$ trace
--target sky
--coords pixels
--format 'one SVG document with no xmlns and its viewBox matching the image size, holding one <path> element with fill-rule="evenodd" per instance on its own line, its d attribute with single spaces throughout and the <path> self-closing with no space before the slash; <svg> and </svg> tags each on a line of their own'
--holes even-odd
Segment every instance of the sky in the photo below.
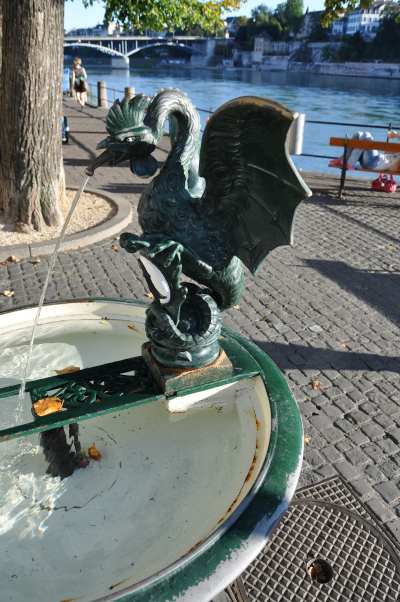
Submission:
<svg viewBox="0 0 400 602">
<path fill-rule="evenodd" d="M 82 0 L 68 0 L 65 4 L 65 27 L 66 31 L 77 28 L 86 27 L 91 27 L 102 22 L 104 14 L 103 3 L 101 0 L 94 3 L 94 5 L 86 9 L 83 7 Z M 231 15 L 250 15 L 252 9 L 260 4 L 265 4 L 273 9 L 281 0 L 247 0 L 239 10 L 228 13 Z M 323 0 L 303 0 L 304 8 L 309 8 L 309 10 L 321 10 L 323 7 Z"/>
</svg>

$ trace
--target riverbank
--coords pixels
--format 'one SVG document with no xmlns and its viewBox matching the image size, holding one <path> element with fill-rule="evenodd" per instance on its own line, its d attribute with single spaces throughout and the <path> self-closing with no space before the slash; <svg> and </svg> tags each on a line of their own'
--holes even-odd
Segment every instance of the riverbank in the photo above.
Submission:
<svg viewBox="0 0 400 602">
<path fill-rule="evenodd" d="M 289 61 L 287 69 L 293 72 L 302 72 L 311 73 L 319 75 L 344 76 L 349 77 L 364 77 L 378 79 L 387 79 L 400 80 L 400 64 L 392 63 L 359 63 L 355 62 L 337 63 L 324 62 L 308 63 L 304 63 Z"/>
</svg>

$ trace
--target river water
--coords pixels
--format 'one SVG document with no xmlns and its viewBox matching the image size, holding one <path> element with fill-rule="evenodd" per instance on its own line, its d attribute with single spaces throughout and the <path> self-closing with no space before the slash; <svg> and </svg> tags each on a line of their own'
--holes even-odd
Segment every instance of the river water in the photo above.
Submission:
<svg viewBox="0 0 400 602">
<path fill-rule="evenodd" d="M 176 87 L 185 91 L 198 108 L 215 109 L 228 100 L 241 95 L 255 95 L 270 98 L 285 105 L 293 111 L 304 112 L 307 120 L 335 121 L 360 124 L 375 124 L 400 126 L 399 104 L 400 94 L 400 81 L 368 78 L 327 76 L 304 73 L 278 72 L 266 72 L 238 69 L 219 71 L 173 66 L 163 66 L 147 70 L 114 70 L 106 66 L 88 64 L 89 83 L 94 84 L 99 80 L 104 80 L 110 88 L 121 90 L 126 86 L 133 86 L 136 91 L 152 95 L 159 89 L 165 87 Z M 350 135 L 355 131 L 368 128 L 353 126 L 331 126 L 306 123 L 303 152 L 308 154 L 329 155 L 339 155 L 340 151 L 328 145 L 330 136 Z M 329 160 L 306 157 L 296 157 L 295 162 L 301 170 L 338 173 L 327 166 Z M 375 138 L 385 140 L 386 131 L 370 129 Z M 203 124 L 207 117 L 206 113 L 201 113 Z M 113 92 L 109 100 L 113 100 Z"/>
</svg>

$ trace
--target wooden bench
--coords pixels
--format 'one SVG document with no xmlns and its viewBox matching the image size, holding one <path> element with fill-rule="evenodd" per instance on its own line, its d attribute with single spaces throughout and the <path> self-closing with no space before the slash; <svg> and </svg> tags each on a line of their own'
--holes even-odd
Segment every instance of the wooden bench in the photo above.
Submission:
<svg viewBox="0 0 400 602">
<path fill-rule="evenodd" d="M 330 146 L 341 147 L 344 149 L 341 168 L 341 177 L 338 198 L 342 198 L 343 191 L 345 185 L 346 173 L 349 168 L 347 165 L 347 158 L 352 149 L 373 150 L 382 150 L 389 154 L 400 153 L 400 143 L 387 142 L 370 140 L 359 140 L 355 139 L 330 137 Z M 374 173 L 378 173 L 376 170 L 368 169 L 359 169 L 356 171 L 362 171 Z M 393 175 L 400 175 L 400 171 L 391 170 L 386 172 Z M 385 174 L 385 169 L 380 171 Z"/>
</svg>

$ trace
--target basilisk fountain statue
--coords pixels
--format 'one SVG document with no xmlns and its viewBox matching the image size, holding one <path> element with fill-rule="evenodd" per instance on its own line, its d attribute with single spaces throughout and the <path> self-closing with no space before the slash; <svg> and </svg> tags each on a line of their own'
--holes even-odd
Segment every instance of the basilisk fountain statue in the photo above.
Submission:
<svg viewBox="0 0 400 602">
<path fill-rule="evenodd" d="M 142 235 L 123 233 L 120 238 L 120 245 L 131 253 L 139 251 L 140 264 L 154 300 L 147 311 L 146 332 L 151 345 L 147 352 L 158 365 L 176 368 L 197 368 L 214 363 L 220 355 L 221 311 L 239 303 L 243 289 L 243 265 L 254 273 L 267 254 L 276 247 L 290 243 L 293 218 L 297 206 L 310 192 L 296 171 L 286 151 L 285 142 L 295 114 L 273 101 L 251 96 L 238 98 L 228 102 L 213 113 L 206 126 L 202 140 L 199 115 L 188 97 L 178 89 L 161 90 L 152 98 L 140 94 L 129 101 L 116 101 L 108 113 L 106 125 L 109 136 L 98 145 L 105 150 L 88 169 L 88 175 L 103 163 L 117 164 L 128 159 L 132 171 L 139 176 L 148 177 L 156 173 L 159 165 L 152 155 L 163 134 L 167 119 L 172 123 L 171 148 L 166 161 L 140 198 L 138 212 Z M 191 282 L 182 282 L 183 274 L 190 278 Z"/>
<path fill-rule="evenodd" d="M 99 145 L 106 149 L 87 170 L 91 174 L 100 164 L 128 161 L 138 176 L 155 176 L 140 198 L 138 212 L 143 234 L 122 234 L 121 245 L 129 252 L 139 252 L 140 265 L 154 299 L 146 311 L 140 302 L 100 299 L 44 305 L 33 370 L 25 370 L 23 399 L 20 394 L 18 357 L 33 346 L 39 316 L 35 308 L 0 315 L 1 346 L 0 351 L 0 441 L 3 445 L 0 498 L 3 503 L 0 552 L 7 560 L 0 568 L 4 599 L 49 602 L 56 600 L 194 600 L 202 602 L 215 598 L 262 549 L 293 496 L 302 464 L 303 434 L 300 413 L 282 374 L 266 354 L 250 341 L 222 326 L 220 312 L 240 302 L 245 267 L 254 272 L 272 248 L 289 243 L 295 209 L 309 192 L 289 159 L 284 143 L 295 114 L 274 102 L 248 96 L 225 103 L 208 121 L 201 144 L 198 114 L 184 93 L 167 89 L 150 98 L 142 95 L 114 104 L 107 117 L 108 137 Z M 171 149 L 161 169 L 152 154 L 161 139 L 167 119 L 171 126 Z M 19 402 L 22 413 L 12 411 Z"/>
</svg>

